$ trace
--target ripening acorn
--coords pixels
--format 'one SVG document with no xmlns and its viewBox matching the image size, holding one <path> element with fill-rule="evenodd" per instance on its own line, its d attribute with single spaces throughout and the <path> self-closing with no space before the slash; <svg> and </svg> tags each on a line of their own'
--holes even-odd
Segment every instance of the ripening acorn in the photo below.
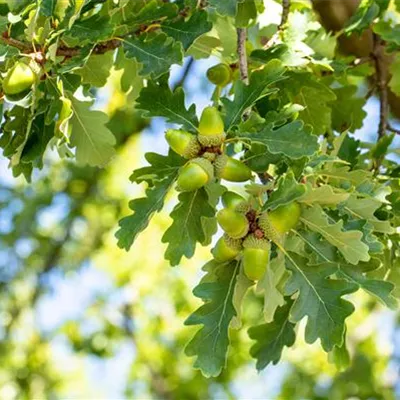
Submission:
<svg viewBox="0 0 400 400">
<path fill-rule="evenodd" d="M 199 189 L 209 183 L 214 177 L 213 168 L 212 164 L 208 160 L 201 158 L 195 158 L 183 166 L 180 171 L 178 176 L 177 183 L 177 190 L 182 191 L 193 191 Z"/>
<path fill-rule="evenodd" d="M 248 233 L 249 227 L 249 223 L 245 215 L 238 213 L 233 210 L 229 208 L 224 208 L 217 213 L 217 220 L 222 229 L 232 238 L 237 239 L 244 237 Z"/>
<path fill-rule="evenodd" d="M 173 151 L 187 159 L 194 158 L 199 154 L 201 147 L 195 135 L 192 134 L 186 131 L 173 129 L 170 129 L 166 131 L 165 137 L 169 145 Z"/>
<path fill-rule="evenodd" d="M 234 209 L 236 206 L 245 201 L 245 199 L 240 195 L 234 192 L 230 191 L 226 191 L 222 196 L 222 203 L 225 208 L 229 208 Z"/>
<path fill-rule="evenodd" d="M 232 79 L 232 71 L 228 64 L 222 63 L 220 63 L 212 67 L 207 70 L 207 77 L 211 83 L 212 83 L 218 86 L 223 87 L 227 85 Z"/>
<path fill-rule="evenodd" d="M 15 101 L 23 99 L 30 91 L 37 78 L 35 73 L 30 66 L 23 62 L 17 62 L 7 73 L 3 81 L 3 90 L 6 96 L 11 100 L 15 100 Z"/>
<path fill-rule="evenodd" d="M 240 252 L 242 248 L 242 244 L 240 239 L 235 239 L 224 233 L 224 236 L 220 238 L 217 242 L 215 246 L 211 251 L 213 255 L 215 260 L 219 262 L 224 262 L 232 260 L 237 257 Z"/>
<path fill-rule="evenodd" d="M 299 220 L 301 213 L 301 209 L 300 205 L 296 202 L 291 203 L 286 205 L 281 206 L 275 210 L 268 213 L 268 216 L 271 223 L 276 230 L 277 231 L 282 234 L 287 232 L 296 226 Z"/>
<path fill-rule="evenodd" d="M 245 275 L 250 279 L 255 281 L 261 279 L 265 272 L 267 268 L 269 261 L 269 257 L 270 245 L 268 241 L 269 240 L 256 238 L 254 235 L 250 235 L 244 240 L 243 245 L 243 267 Z"/>
<path fill-rule="evenodd" d="M 242 162 L 233 158 L 223 154 L 223 155 L 218 156 L 215 162 L 215 171 L 218 178 L 224 179 L 228 181 L 235 182 L 244 182 L 248 180 L 252 177 L 252 172 L 250 168 Z"/>
<path fill-rule="evenodd" d="M 201 144 L 205 147 L 210 147 L 217 146 L 221 145 L 224 141 L 226 136 L 224 132 L 224 123 L 220 114 L 217 108 L 210 106 L 204 109 L 200 118 L 198 130 L 198 139 Z"/>
</svg>

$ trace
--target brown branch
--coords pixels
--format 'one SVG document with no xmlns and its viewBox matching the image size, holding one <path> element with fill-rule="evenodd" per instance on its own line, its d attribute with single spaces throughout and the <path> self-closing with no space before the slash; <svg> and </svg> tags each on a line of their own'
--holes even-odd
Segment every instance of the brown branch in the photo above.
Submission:
<svg viewBox="0 0 400 400">
<path fill-rule="evenodd" d="M 239 59 L 239 67 L 241 80 L 246 84 L 248 84 L 248 68 L 246 50 L 246 41 L 247 33 L 245 28 L 237 28 L 237 51 Z"/>
<path fill-rule="evenodd" d="M 395 128 L 391 125 L 388 122 L 387 126 L 387 130 L 391 131 L 392 132 L 400 135 L 400 129 Z"/>
<path fill-rule="evenodd" d="M 387 78 L 387 70 L 384 59 L 384 47 L 382 39 L 378 35 L 374 34 L 374 44 L 372 56 L 374 60 L 375 65 L 376 77 L 376 85 L 379 96 L 380 104 L 380 112 L 378 132 L 378 140 L 384 136 L 386 132 L 387 128 L 388 110 L 388 101 Z"/>
<path fill-rule="evenodd" d="M 278 27 L 278 30 L 281 31 L 287 22 L 288 20 L 290 9 L 290 0 L 282 0 L 282 10 L 281 21 Z"/>
</svg>

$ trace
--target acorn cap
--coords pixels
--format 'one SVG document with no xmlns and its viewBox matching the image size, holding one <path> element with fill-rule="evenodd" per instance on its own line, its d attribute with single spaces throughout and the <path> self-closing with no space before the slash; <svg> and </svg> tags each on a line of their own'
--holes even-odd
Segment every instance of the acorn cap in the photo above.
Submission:
<svg viewBox="0 0 400 400">
<path fill-rule="evenodd" d="M 219 146 L 224 142 L 226 137 L 225 133 L 220 133 L 222 134 L 206 135 L 198 134 L 198 141 L 200 142 L 202 146 L 206 147 L 210 147 Z"/>
<path fill-rule="evenodd" d="M 206 159 L 211 162 L 214 162 L 217 156 L 217 154 L 212 152 L 206 152 L 204 153 L 203 153 L 202 157 Z"/>
<path fill-rule="evenodd" d="M 251 248 L 255 249 L 268 250 L 270 249 L 270 245 L 268 241 L 266 239 L 262 239 L 258 238 L 252 234 L 252 235 L 247 236 L 245 240 L 243 242 L 243 247 L 246 248 Z"/>
<path fill-rule="evenodd" d="M 246 201 L 241 201 L 243 202 L 238 203 L 235 208 L 235 211 L 242 214 L 247 214 L 251 209 L 252 211 L 252 207 L 250 203 Z"/>
<path fill-rule="evenodd" d="M 243 240 L 241 239 L 237 239 L 233 238 L 226 233 L 224 233 L 223 238 L 226 243 L 229 247 L 237 250 L 241 250 L 243 246 L 242 245 Z"/>
<path fill-rule="evenodd" d="M 241 240 L 234 239 L 225 234 L 225 235 L 218 240 L 215 246 L 211 251 L 216 261 L 225 262 L 233 259 L 238 256 L 242 248 L 241 244 Z"/>
<path fill-rule="evenodd" d="M 216 176 L 225 180 L 233 182 L 243 182 L 248 180 L 252 177 L 252 172 L 250 168 L 242 162 L 226 155 L 222 154 L 223 155 L 218 156 L 215 162 L 215 166 Z"/>
<path fill-rule="evenodd" d="M 268 213 L 264 211 L 258 219 L 258 225 L 262 230 L 264 233 L 265 237 L 274 242 L 277 243 L 281 242 L 281 234 L 277 231 L 276 230 L 269 219 Z"/>
</svg>

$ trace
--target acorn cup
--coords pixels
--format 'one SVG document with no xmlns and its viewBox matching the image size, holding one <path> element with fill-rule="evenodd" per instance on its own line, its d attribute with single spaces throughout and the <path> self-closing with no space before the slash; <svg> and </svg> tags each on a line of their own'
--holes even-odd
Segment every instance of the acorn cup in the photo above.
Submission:
<svg viewBox="0 0 400 400">
<path fill-rule="evenodd" d="M 19 61 L 8 71 L 4 79 L 2 84 L 4 93 L 9 100 L 14 101 L 18 101 L 22 99 L 28 95 L 37 79 L 37 75 L 30 65 L 26 64 L 25 62 Z"/>
<path fill-rule="evenodd" d="M 209 183 L 214 177 L 213 168 L 212 164 L 208 160 L 201 158 L 196 158 L 186 163 L 181 169 L 177 181 L 177 191 L 192 191 L 197 190 Z"/>
<path fill-rule="evenodd" d="M 232 79 L 232 71 L 228 64 L 222 63 L 220 63 L 212 67 L 207 70 L 207 77 L 211 83 L 212 83 L 218 86 L 223 87 L 230 83 Z"/>
<path fill-rule="evenodd" d="M 213 255 L 215 260 L 219 262 L 226 262 L 232 260 L 237 257 L 242 249 L 242 241 L 239 239 L 235 239 L 226 234 L 224 234 L 217 242 L 215 246 L 211 251 Z"/>
<path fill-rule="evenodd" d="M 245 202 L 245 199 L 240 195 L 234 192 L 230 191 L 226 191 L 222 196 L 222 203 L 225 208 L 228 208 L 235 209 L 236 206 L 243 202 Z"/>
<path fill-rule="evenodd" d="M 268 241 L 269 240 L 256 238 L 254 235 L 250 235 L 244 240 L 243 245 L 243 267 L 245 275 L 251 280 L 255 281 L 261 279 L 266 271 L 269 261 L 270 245 Z"/>
<path fill-rule="evenodd" d="M 218 178 L 224 179 L 228 181 L 235 182 L 244 182 L 252 178 L 252 172 L 250 168 L 242 162 L 233 158 L 223 154 L 217 157 L 215 163 L 215 171 Z"/>
<path fill-rule="evenodd" d="M 199 154 L 201 147 L 195 135 L 192 134 L 186 131 L 180 130 L 170 129 L 166 131 L 165 137 L 171 149 L 177 153 L 185 158 L 190 159 L 195 157 Z"/>
<path fill-rule="evenodd" d="M 249 227 L 249 223 L 245 215 L 238 213 L 233 210 L 229 208 L 224 208 L 217 213 L 217 220 L 221 228 L 231 237 L 235 239 L 239 239 L 244 237 L 248 233 Z"/>
<path fill-rule="evenodd" d="M 224 132 L 224 123 L 219 112 L 216 107 L 209 106 L 204 109 L 200 118 L 198 130 L 198 139 L 201 144 L 205 147 L 209 147 L 220 146 L 224 141 L 226 136 Z"/>
</svg>

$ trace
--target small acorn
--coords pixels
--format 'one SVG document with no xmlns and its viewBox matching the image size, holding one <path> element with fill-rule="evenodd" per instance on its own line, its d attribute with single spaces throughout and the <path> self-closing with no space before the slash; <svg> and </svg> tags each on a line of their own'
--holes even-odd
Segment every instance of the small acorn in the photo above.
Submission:
<svg viewBox="0 0 400 400">
<path fill-rule="evenodd" d="M 277 231 L 282 234 L 287 232 L 296 226 L 299 220 L 301 213 L 301 209 L 300 205 L 296 202 L 291 203 L 286 205 L 281 206 L 275 210 L 268 213 L 269 220 L 275 229 Z"/>
<path fill-rule="evenodd" d="M 235 239 L 243 238 L 248 232 L 249 228 L 249 223 L 245 215 L 238 213 L 233 210 L 229 208 L 224 208 L 217 213 L 217 220 L 222 229 L 230 236 Z"/>
<path fill-rule="evenodd" d="M 216 176 L 225 180 L 233 182 L 244 182 L 250 179 L 252 175 L 251 169 L 246 165 L 240 161 L 228 156 L 224 154 L 217 157 L 215 164 Z"/>
<path fill-rule="evenodd" d="M 228 64 L 222 63 L 220 63 L 212 67 L 207 70 L 207 77 L 211 83 L 212 83 L 218 86 L 223 87 L 227 85 L 232 79 L 232 71 Z"/>
<path fill-rule="evenodd" d="M 260 227 L 264 234 L 266 238 L 274 242 L 275 243 L 280 243 L 282 240 L 282 234 L 277 231 L 274 226 L 271 222 L 269 218 L 269 213 L 265 212 L 261 214 L 261 215 L 258 219 L 258 226 Z"/>
<path fill-rule="evenodd" d="M 225 208 L 230 208 L 234 209 L 237 205 L 243 202 L 245 202 L 245 199 L 240 195 L 232 191 L 226 191 L 222 196 L 222 203 Z"/>
<path fill-rule="evenodd" d="M 29 93 L 37 79 L 37 76 L 35 72 L 31 67 L 31 66 L 21 61 L 19 61 L 8 71 L 3 81 L 3 90 L 8 99 L 12 101 L 17 101 L 23 99 Z M 35 64 L 31 63 L 33 65 Z"/>
<path fill-rule="evenodd" d="M 249 279 L 253 280 L 257 280 L 261 279 L 265 272 L 267 268 L 269 261 L 270 243 L 265 239 L 261 239 L 257 238 L 253 235 L 250 235 L 244 240 L 243 245 L 243 264 L 244 272 Z"/>
<path fill-rule="evenodd" d="M 234 239 L 225 233 L 217 242 L 215 246 L 212 250 L 212 253 L 216 261 L 223 262 L 229 261 L 237 257 L 240 252 L 242 248 L 242 241 L 239 239 Z"/>
<path fill-rule="evenodd" d="M 166 132 L 165 137 L 170 147 L 178 154 L 185 158 L 190 159 L 195 157 L 199 154 L 201 147 L 195 135 L 183 130 L 169 129 Z"/>
<path fill-rule="evenodd" d="M 216 107 L 209 106 L 204 109 L 200 118 L 198 130 L 198 139 L 201 144 L 205 147 L 212 147 L 221 145 L 224 141 L 226 136 L 224 132 L 224 123 L 219 112 Z"/>
<path fill-rule="evenodd" d="M 214 178 L 213 171 L 213 167 L 211 163 L 207 160 L 202 158 L 196 158 L 186 163 L 181 169 L 177 181 L 177 191 L 193 191 L 198 189 L 204 186 L 210 182 Z"/>
</svg>

